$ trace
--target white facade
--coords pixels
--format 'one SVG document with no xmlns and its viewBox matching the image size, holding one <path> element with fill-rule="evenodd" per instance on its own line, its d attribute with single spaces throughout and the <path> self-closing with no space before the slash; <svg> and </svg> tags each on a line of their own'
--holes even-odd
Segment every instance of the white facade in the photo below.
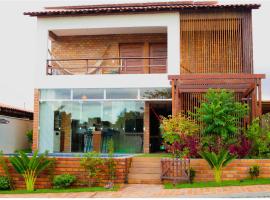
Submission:
<svg viewBox="0 0 270 200">
<path fill-rule="evenodd" d="M 3 150 L 4 153 L 14 153 L 15 150 L 20 150 L 29 148 L 29 146 L 26 135 L 26 131 L 31 130 L 32 130 L 33 126 L 33 124 L 32 120 L 31 120 L 16 118 L 5 116 L 0 115 L 0 118 L 8 121 L 10 123 L 6 124 L 0 124 L 0 150 Z"/>
<path fill-rule="evenodd" d="M 180 20 L 179 13 L 175 12 L 171 13 L 141 14 L 117 15 L 88 16 L 60 17 L 38 18 L 37 49 L 37 60 L 35 88 L 120 88 L 169 87 L 171 86 L 168 79 L 168 75 L 180 74 Z M 168 59 L 167 72 L 166 74 L 117 74 L 95 75 L 68 75 L 46 76 L 46 61 L 48 57 L 48 32 L 51 30 L 56 30 L 60 31 L 76 29 L 79 30 L 85 29 L 112 28 L 132 28 L 130 27 L 143 29 L 143 27 L 166 27 L 167 31 L 167 55 Z"/>
</svg>

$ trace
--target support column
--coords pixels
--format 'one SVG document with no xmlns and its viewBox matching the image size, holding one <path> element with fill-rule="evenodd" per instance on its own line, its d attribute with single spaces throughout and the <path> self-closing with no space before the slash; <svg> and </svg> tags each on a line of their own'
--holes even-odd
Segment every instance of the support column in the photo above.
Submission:
<svg viewBox="0 0 270 200">
<path fill-rule="evenodd" d="M 149 149 L 150 145 L 150 104 L 149 102 L 145 102 L 144 115 L 144 134 L 143 149 L 144 153 L 149 153 L 150 151 L 150 147 Z"/>
<path fill-rule="evenodd" d="M 38 147 L 39 141 L 39 103 L 40 93 L 38 89 L 34 89 L 34 110 L 33 127 L 33 140 L 32 149 L 33 151 L 37 150 L 39 146 Z"/>
</svg>

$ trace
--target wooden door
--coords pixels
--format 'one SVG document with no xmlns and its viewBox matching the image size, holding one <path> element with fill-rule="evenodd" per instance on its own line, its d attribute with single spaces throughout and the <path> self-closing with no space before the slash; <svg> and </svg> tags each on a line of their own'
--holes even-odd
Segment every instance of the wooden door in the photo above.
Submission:
<svg viewBox="0 0 270 200">
<path fill-rule="evenodd" d="M 150 53 L 150 57 L 157 57 L 161 59 L 150 59 L 150 73 L 166 73 L 167 69 L 166 70 L 167 66 L 167 44 L 165 43 L 151 43 L 149 49 Z"/>
<path fill-rule="evenodd" d="M 120 71 L 120 73 L 135 74 L 139 74 L 143 73 L 144 61 L 143 59 L 137 59 L 138 58 L 142 58 L 144 53 L 144 47 L 143 43 L 129 43 L 125 44 L 119 44 L 119 53 L 121 58 L 124 58 L 136 57 L 136 59 L 120 59 L 122 60 L 120 62 L 122 67 Z"/>
</svg>

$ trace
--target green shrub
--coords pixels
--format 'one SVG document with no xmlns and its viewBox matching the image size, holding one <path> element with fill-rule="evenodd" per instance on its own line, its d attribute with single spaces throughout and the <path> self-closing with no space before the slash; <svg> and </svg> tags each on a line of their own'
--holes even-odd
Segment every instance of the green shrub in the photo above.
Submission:
<svg viewBox="0 0 270 200">
<path fill-rule="evenodd" d="M 192 168 L 190 168 L 189 173 L 190 183 L 193 183 L 194 181 L 194 179 L 196 175 L 196 171 Z"/>
<path fill-rule="evenodd" d="M 246 131 L 247 137 L 251 142 L 252 140 L 251 147 L 251 157 L 256 158 L 270 158 L 270 113 L 266 113 L 268 114 L 263 115 L 259 118 L 254 119 Z"/>
<path fill-rule="evenodd" d="M 29 144 L 32 146 L 33 142 L 33 130 L 29 130 L 27 131 L 26 132 L 26 136 Z"/>
<path fill-rule="evenodd" d="M 67 188 L 71 186 L 76 180 L 76 177 L 74 175 L 66 174 L 62 174 L 64 175 L 59 175 L 55 176 L 53 180 L 53 184 L 54 188 L 60 189 L 61 188 Z"/>
<path fill-rule="evenodd" d="M 235 100 L 234 93 L 230 91 L 222 89 L 223 90 L 217 89 L 209 89 L 204 96 L 205 99 L 201 106 L 195 109 L 196 113 L 193 114 L 199 122 L 203 123 L 203 136 L 210 136 L 208 143 L 213 143 L 216 148 L 216 153 L 227 147 L 233 135 L 239 133 L 240 122 L 243 118 L 247 116 L 248 112 L 248 104 L 238 102 Z"/>
<path fill-rule="evenodd" d="M 0 176 L 0 190 L 7 190 L 11 189 L 10 182 L 8 178 L 9 177 L 4 176 Z"/>
<path fill-rule="evenodd" d="M 83 168 L 88 172 L 88 184 L 89 186 L 93 186 L 95 184 L 99 182 L 99 174 L 102 170 L 102 166 L 104 165 L 104 159 L 101 158 L 99 153 L 97 153 L 93 151 L 94 152 L 89 152 L 84 154 L 84 157 L 82 157 L 80 163 Z"/>
<path fill-rule="evenodd" d="M 259 177 L 260 171 L 260 167 L 256 165 L 255 165 L 251 167 L 250 166 L 249 173 L 252 179 L 255 179 Z"/>
</svg>

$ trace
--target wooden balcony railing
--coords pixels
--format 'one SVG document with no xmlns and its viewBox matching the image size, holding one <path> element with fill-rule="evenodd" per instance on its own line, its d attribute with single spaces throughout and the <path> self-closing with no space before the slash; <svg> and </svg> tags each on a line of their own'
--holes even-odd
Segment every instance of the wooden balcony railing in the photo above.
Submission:
<svg viewBox="0 0 270 200">
<path fill-rule="evenodd" d="M 82 75 L 105 74 L 148 74 L 167 73 L 167 57 L 118 57 L 116 58 L 90 58 L 82 59 L 84 58 L 76 59 L 47 59 L 47 75 Z"/>
</svg>

